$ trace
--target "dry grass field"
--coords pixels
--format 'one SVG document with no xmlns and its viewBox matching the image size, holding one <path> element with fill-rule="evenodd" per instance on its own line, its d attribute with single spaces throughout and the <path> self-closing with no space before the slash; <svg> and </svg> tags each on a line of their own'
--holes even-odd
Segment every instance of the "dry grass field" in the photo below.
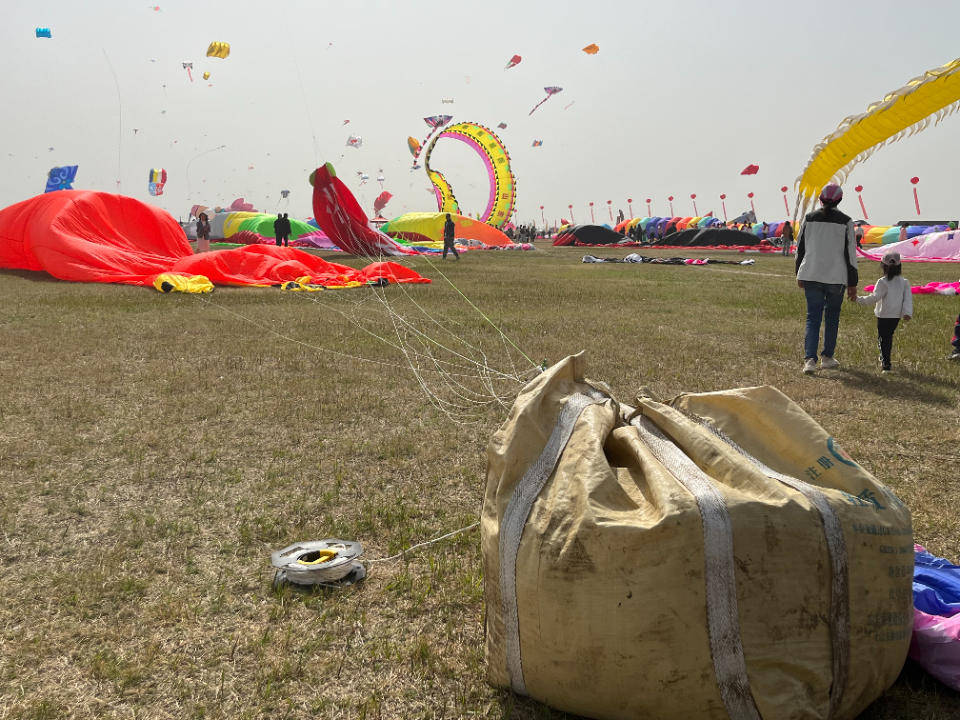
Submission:
<svg viewBox="0 0 960 720">
<path fill-rule="evenodd" d="M 271 587 L 270 551 L 299 540 L 336 536 L 361 541 L 372 560 L 476 521 L 483 491 L 486 441 L 506 414 L 501 404 L 478 405 L 476 357 L 510 376 L 532 369 L 425 259 L 410 264 L 435 281 L 432 285 L 307 293 L 225 288 L 201 298 L 123 286 L 68 284 L 30 273 L 0 272 L 0 718 L 560 718 L 564 715 L 491 688 L 484 682 L 481 563 L 476 529 L 393 561 L 373 564 L 366 582 L 341 590 L 307 593 Z M 581 264 L 582 249 L 545 247 L 534 253 L 469 253 L 442 272 L 538 365 L 586 349 L 591 378 L 605 381 L 626 402 L 645 385 L 655 396 L 772 383 L 798 402 L 912 508 L 917 542 L 952 559 L 960 558 L 960 367 L 944 360 L 960 298 L 917 297 L 916 319 L 895 335 L 894 375 L 880 376 L 871 310 L 845 303 L 837 355 L 843 369 L 808 377 L 800 374 L 804 305 L 787 258 L 754 255 L 756 266 L 685 267 Z M 896 685 L 861 717 L 867 720 L 960 718 L 960 698 L 909 663 Z M 397 347 L 444 356 L 453 377 L 425 371 L 415 378 Z M 904 272 L 914 284 L 958 279 L 957 265 L 908 265 Z M 456 407 L 456 422 L 429 401 L 424 387 Z M 507 397 L 521 385 L 503 378 L 492 387 Z M 865 282 L 880 276 L 877 263 L 860 262 Z"/>
</svg>

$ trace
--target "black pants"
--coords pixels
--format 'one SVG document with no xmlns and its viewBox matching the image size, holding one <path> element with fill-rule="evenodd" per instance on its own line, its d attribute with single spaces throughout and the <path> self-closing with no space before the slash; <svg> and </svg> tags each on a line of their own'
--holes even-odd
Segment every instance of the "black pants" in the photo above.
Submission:
<svg viewBox="0 0 960 720">
<path fill-rule="evenodd" d="M 453 254 L 459 260 L 459 254 L 455 247 L 453 239 L 449 241 L 445 239 L 442 257 L 444 259 L 446 258 L 448 250 L 453 253 Z"/>
<path fill-rule="evenodd" d="M 955 350 L 960 351 L 960 315 L 959 313 L 955 325 L 953 338 L 951 343 Z"/>
<path fill-rule="evenodd" d="M 281 246 L 282 244 L 282 236 L 278 236 L 280 235 L 276 236 L 276 246 Z"/>
<path fill-rule="evenodd" d="M 887 318 L 877 317 L 878 343 L 881 359 L 883 369 L 891 369 L 891 357 L 893 334 L 899 323 L 899 318 Z"/>
</svg>

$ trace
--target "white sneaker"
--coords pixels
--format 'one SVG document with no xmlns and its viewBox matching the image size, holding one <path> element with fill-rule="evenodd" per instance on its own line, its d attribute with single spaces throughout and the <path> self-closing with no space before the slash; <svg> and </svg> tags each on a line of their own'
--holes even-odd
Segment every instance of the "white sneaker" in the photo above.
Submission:
<svg viewBox="0 0 960 720">
<path fill-rule="evenodd" d="M 840 364 L 835 358 L 827 356 L 822 356 L 820 368 L 824 370 L 829 369 L 835 369 L 840 367 Z"/>
<path fill-rule="evenodd" d="M 948 360 L 955 361 L 960 361 L 960 350 L 955 350 L 952 354 L 948 356 Z"/>
<path fill-rule="evenodd" d="M 807 358 L 804 364 L 802 372 L 806 374 L 811 374 L 815 372 L 817 368 L 816 364 L 816 360 L 812 358 Z"/>
</svg>

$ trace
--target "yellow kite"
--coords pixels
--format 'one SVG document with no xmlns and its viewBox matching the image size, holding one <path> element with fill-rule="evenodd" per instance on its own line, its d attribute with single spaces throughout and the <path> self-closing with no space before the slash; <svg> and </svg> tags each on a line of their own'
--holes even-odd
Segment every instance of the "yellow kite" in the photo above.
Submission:
<svg viewBox="0 0 960 720">
<path fill-rule="evenodd" d="M 230 44 L 226 42 L 214 41 L 208 47 L 206 54 L 209 57 L 215 57 L 225 59 L 230 55 Z"/>
<path fill-rule="evenodd" d="M 864 113 L 843 119 L 837 129 L 814 147 L 811 157 L 797 182 L 798 192 L 797 203 L 802 215 L 818 195 L 822 188 L 831 181 L 842 183 L 857 164 L 867 159 L 879 148 L 913 135 L 942 120 L 960 107 L 960 57 L 909 81 L 906 85 L 888 94 L 881 100 L 870 105 Z"/>
</svg>

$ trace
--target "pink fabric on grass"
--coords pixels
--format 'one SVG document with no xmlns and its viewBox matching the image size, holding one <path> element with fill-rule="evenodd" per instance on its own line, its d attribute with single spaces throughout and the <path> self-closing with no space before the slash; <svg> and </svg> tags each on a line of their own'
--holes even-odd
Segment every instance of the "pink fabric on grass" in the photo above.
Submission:
<svg viewBox="0 0 960 720">
<path fill-rule="evenodd" d="M 929 294 L 954 295 L 960 294 L 960 282 L 931 282 L 921 286 L 911 286 L 911 293 L 924 295 Z M 865 292 L 873 292 L 875 285 L 868 285 L 863 288 Z"/>
</svg>

